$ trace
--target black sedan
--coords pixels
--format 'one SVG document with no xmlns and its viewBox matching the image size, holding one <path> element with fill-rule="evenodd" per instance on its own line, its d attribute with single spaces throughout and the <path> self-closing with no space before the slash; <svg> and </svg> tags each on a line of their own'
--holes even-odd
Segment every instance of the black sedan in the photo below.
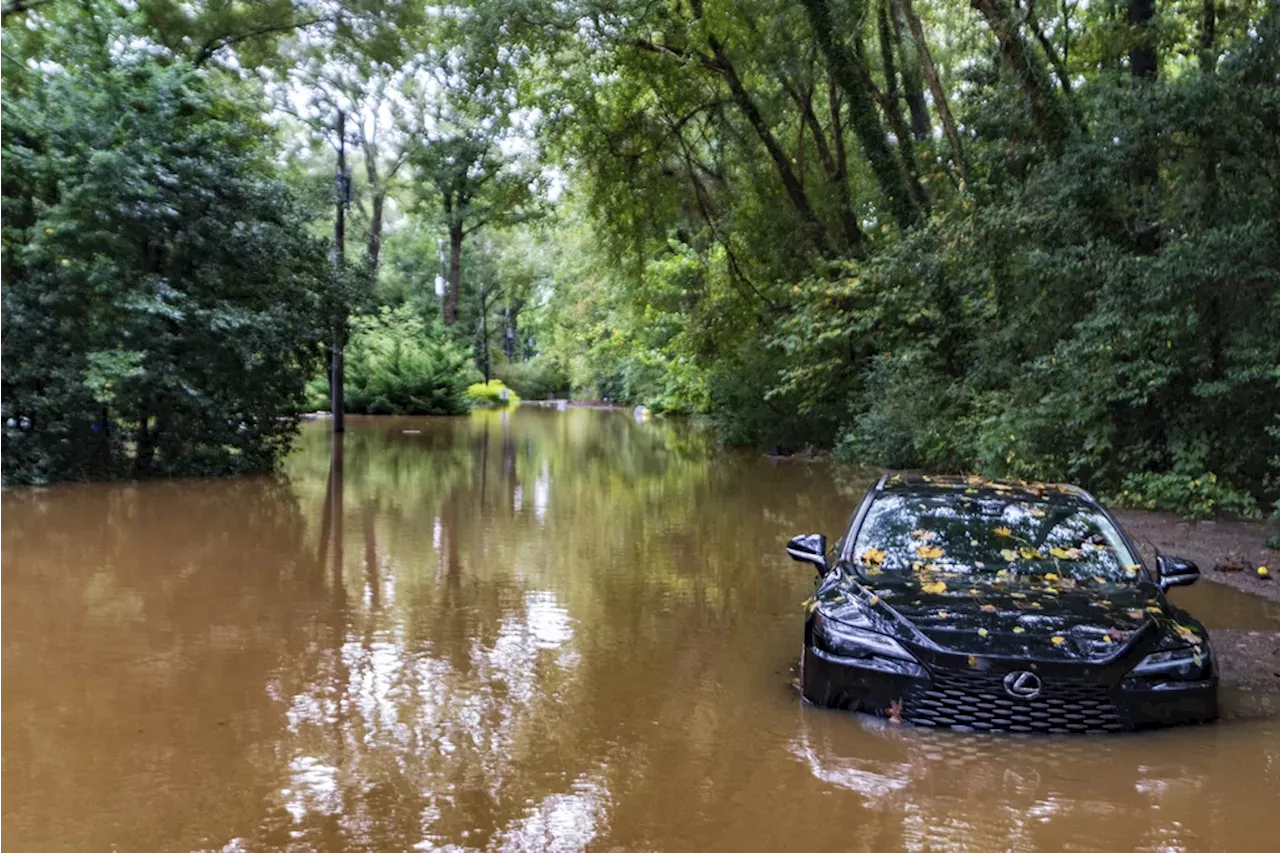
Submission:
<svg viewBox="0 0 1280 853">
<path fill-rule="evenodd" d="M 1192 583 L 1200 574 L 1193 563 L 1160 555 L 1153 574 L 1110 514 L 1089 494 L 1072 486 L 997 482 L 973 477 L 885 476 L 862 500 L 845 533 L 829 554 L 822 534 L 794 537 L 786 548 L 791 557 L 815 565 L 819 573 L 816 592 L 808 604 L 801 681 L 804 698 L 814 704 L 862 711 L 917 725 L 979 731 L 1082 733 L 1206 721 L 1216 718 L 1218 677 L 1204 626 L 1165 599 L 1166 588 Z"/>
</svg>

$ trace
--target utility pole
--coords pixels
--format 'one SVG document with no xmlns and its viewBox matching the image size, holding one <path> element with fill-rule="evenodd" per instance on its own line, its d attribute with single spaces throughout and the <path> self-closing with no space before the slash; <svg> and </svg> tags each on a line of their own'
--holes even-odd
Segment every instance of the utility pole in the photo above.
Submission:
<svg viewBox="0 0 1280 853">
<path fill-rule="evenodd" d="M 334 231 L 335 248 L 334 259 L 336 274 L 340 277 L 344 275 L 345 210 L 350 196 L 350 186 L 345 163 L 345 113 L 339 108 L 337 116 L 338 146 L 336 184 L 336 211 Z M 345 430 L 344 407 L 344 351 L 347 322 L 344 311 L 337 321 L 334 333 L 331 386 L 332 418 L 332 429 L 334 433 L 341 433 Z"/>
</svg>

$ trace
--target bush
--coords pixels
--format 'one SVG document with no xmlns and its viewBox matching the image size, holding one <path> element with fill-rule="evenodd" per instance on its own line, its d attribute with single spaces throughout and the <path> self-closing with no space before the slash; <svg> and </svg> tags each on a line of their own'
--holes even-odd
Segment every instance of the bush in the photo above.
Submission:
<svg viewBox="0 0 1280 853">
<path fill-rule="evenodd" d="M 1256 518 L 1261 515 L 1256 500 L 1250 495 L 1219 481 L 1215 474 L 1209 473 L 1194 477 L 1185 474 L 1141 472 L 1126 476 L 1120 494 L 1111 496 L 1113 502 L 1132 507 L 1170 511 L 1187 518 L 1207 518 L 1223 514 L 1232 514 L 1248 518 Z"/>
<path fill-rule="evenodd" d="M 379 314 L 355 317 L 350 323 L 351 332 L 345 352 L 345 410 L 350 413 L 416 415 L 438 415 L 461 414 L 469 410 L 466 386 L 478 377 L 467 348 L 450 340 L 438 324 L 428 325 L 408 307 L 383 309 Z M 315 409 L 329 408 L 327 381 L 322 375 L 308 386 L 308 404 Z"/>
<path fill-rule="evenodd" d="M 495 378 L 485 382 L 478 382 L 470 385 L 466 390 L 466 398 L 477 406 L 501 408 L 518 406 L 520 402 L 520 397 L 500 380 Z"/>
<path fill-rule="evenodd" d="M 528 361 L 518 362 L 508 362 L 496 365 L 494 369 L 497 378 L 522 398 L 528 400 L 542 400 L 568 397 L 570 390 L 570 381 L 567 373 L 548 359 L 536 358 Z"/>
</svg>

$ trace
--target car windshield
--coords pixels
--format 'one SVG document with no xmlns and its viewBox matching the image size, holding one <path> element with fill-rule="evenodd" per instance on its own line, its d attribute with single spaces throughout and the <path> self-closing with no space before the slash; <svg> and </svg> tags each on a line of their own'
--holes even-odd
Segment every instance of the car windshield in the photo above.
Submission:
<svg viewBox="0 0 1280 853">
<path fill-rule="evenodd" d="M 1041 500 L 1030 497 L 937 491 L 917 493 L 887 493 L 875 499 L 860 529 L 852 553 L 860 573 L 895 572 L 925 574 L 961 572 L 977 576 L 1049 576 L 1062 579 L 1119 582 L 1138 578 L 1137 560 L 1114 525 L 1099 510 L 1073 500 Z"/>
</svg>

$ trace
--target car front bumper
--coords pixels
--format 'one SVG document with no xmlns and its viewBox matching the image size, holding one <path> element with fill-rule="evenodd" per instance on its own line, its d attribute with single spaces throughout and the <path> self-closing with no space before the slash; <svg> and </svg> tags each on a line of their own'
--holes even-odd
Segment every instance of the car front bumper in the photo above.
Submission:
<svg viewBox="0 0 1280 853">
<path fill-rule="evenodd" d="M 1105 732 L 1210 721 L 1218 716 L 1217 677 L 1195 682 L 1157 682 L 1123 679 L 1109 683 L 1100 678 L 1082 678 L 1068 669 L 1046 668 L 1042 677 L 1044 687 L 1041 695 L 1029 700 L 1012 697 L 1001 686 L 1006 672 L 1035 666 L 1031 662 L 1003 661 L 983 669 L 934 662 L 913 675 L 885 671 L 855 660 L 837 657 L 806 643 L 801 676 L 803 697 L 813 704 L 865 712 L 923 726 L 973 731 L 1038 732 L 1056 734 Z"/>
</svg>

